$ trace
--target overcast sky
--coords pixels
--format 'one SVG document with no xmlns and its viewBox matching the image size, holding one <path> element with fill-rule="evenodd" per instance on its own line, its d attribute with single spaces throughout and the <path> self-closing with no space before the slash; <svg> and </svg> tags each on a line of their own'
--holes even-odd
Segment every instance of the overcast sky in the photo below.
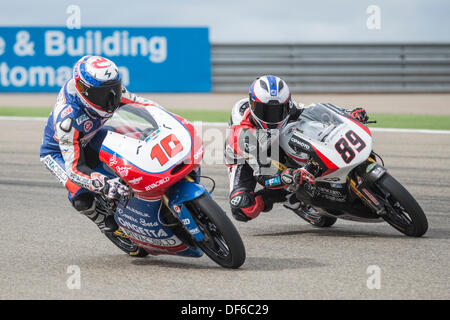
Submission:
<svg viewBox="0 0 450 320">
<path fill-rule="evenodd" d="M 210 40 L 214 43 L 266 43 L 280 42 L 287 43 L 320 42 L 346 43 L 357 42 L 374 43 L 387 42 L 428 42 L 450 42 L 450 0 L 270 0 L 229 0 L 225 1 L 205 0 L 132 0 L 124 1 L 102 0 L 43 0 L 35 1 L 16 0 L 3 2 L 0 12 L 0 26 L 22 26 L 39 25 L 64 26 L 68 17 L 66 10 L 69 5 L 78 5 L 81 9 L 81 24 L 85 26 L 206 26 L 210 28 Z M 366 11 L 371 4 L 380 8 L 380 29 L 368 29 L 366 23 L 370 15 Z"/>
</svg>

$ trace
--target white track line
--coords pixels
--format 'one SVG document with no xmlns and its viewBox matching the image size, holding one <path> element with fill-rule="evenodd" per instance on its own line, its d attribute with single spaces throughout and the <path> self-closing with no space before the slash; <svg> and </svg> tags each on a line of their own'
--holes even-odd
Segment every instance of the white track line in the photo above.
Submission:
<svg viewBox="0 0 450 320">
<path fill-rule="evenodd" d="M 450 130 L 439 130 L 417 129 L 407 129 L 387 128 L 370 128 L 370 131 L 375 132 L 388 132 L 409 133 L 417 133 L 436 134 L 450 134 Z M 228 123 L 222 122 L 208 122 L 194 121 L 193 124 L 196 125 L 202 123 L 205 125 L 220 127 L 228 127 Z"/>
<path fill-rule="evenodd" d="M 375 132 L 380 132 L 403 133 L 414 133 L 435 134 L 450 134 L 450 130 L 439 130 L 417 129 L 408 129 L 386 128 L 370 128 L 370 131 Z M 0 120 L 19 121 L 43 121 L 41 122 L 47 121 L 48 118 L 36 117 L 16 117 L 0 116 Z M 223 122 L 209 122 L 193 121 L 192 123 L 197 126 L 201 124 L 204 125 L 219 127 L 227 127 L 229 123 Z"/>
<path fill-rule="evenodd" d="M 406 129 L 388 128 L 370 128 L 370 131 L 377 132 L 389 132 L 408 133 L 417 133 L 436 134 L 450 134 L 450 130 L 438 130 L 418 129 Z"/>
<path fill-rule="evenodd" d="M 0 120 L 4 120 L 21 121 L 46 121 L 48 120 L 48 116 L 47 118 L 37 117 L 23 117 L 5 116 L 0 116 Z"/>
</svg>

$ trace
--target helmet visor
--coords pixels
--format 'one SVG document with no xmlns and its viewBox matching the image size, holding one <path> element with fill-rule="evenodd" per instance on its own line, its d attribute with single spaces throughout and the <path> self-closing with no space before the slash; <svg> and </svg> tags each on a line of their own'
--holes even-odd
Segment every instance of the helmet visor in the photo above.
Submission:
<svg viewBox="0 0 450 320">
<path fill-rule="evenodd" d="M 268 124 L 273 124 L 278 123 L 286 119 L 289 115 L 290 103 L 290 99 L 286 102 L 281 104 L 277 103 L 275 104 L 258 102 L 250 99 L 251 103 L 251 109 L 253 113 L 259 120 Z"/>
<path fill-rule="evenodd" d="M 116 80 L 108 82 L 97 87 L 88 87 L 79 79 L 76 84 L 80 92 L 86 100 L 87 100 L 98 107 L 103 111 L 109 112 L 114 112 L 119 106 L 121 101 L 122 93 L 122 86 L 121 81 L 116 81 Z"/>
</svg>

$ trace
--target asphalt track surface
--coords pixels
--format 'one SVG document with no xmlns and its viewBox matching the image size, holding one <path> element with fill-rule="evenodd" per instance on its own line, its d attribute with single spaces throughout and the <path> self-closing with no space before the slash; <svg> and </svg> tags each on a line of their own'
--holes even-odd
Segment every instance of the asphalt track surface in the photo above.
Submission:
<svg viewBox="0 0 450 320">
<path fill-rule="evenodd" d="M 314 228 L 280 205 L 251 222 L 245 223 L 234 221 L 246 246 L 247 260 L 239 270 L 225 270 L 205 256 L 197 259 L 172 256 L 149 256 L 145 258 L 133 258 L 124 254 L 105 238 L 92 222 L 77 213 L 67 201 L 65 190 L 39 162 L 39 149 L 44 125 L 42 121 L 14 121 L 0 120 L 0 258 L 0 299 L 296 299 L 449 299 L 450 225 L 449 213 L 450 201 L 450 134 L 438 134 L 373 132 L 375 151 L 382 155 L 388 169 L 415 197 L 423 208 L 429 220 L 429 229 L 423 238 L 408 238 L 384 223 L 376 224 L 361 223 L 339 220 L 333 227 L 326 229 Z M 213 194 L 216 201 L 230 214 L 227 198 L 228 182 L 225 166 L 204 164 L 203 173 L 216 179 L 217 187 Z M 379 289 L 368 289 L 368 267 L 374 265 L 378 267 L 381 275 Z M 72 265 L 79 266 L 80 273 L 80 289 L 69 289 L 67 283 Z M 214 144 L 210 141 L 205 143 L 208 150 Z"/>
</svg>

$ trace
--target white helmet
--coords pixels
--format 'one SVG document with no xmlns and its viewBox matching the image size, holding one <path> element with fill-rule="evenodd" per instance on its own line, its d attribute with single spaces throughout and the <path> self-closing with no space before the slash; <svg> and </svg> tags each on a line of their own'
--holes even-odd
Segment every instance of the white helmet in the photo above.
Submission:
<svg viewBox="0 0 450 320">
<path fill-rule="evenodd" d="M 122 93 L 122 85 L 120 75 L 117 67 L 112 61 L 100 56 L 83 56 L 76 64 L 73 70 L 73 77 L 75 81 L 77 95 L 88 110 L 95 115 L 106 118 L 111 117 L 113 113 L 120 105 Z"/>
<path fill-rule="evenodd" d="M 262 129 L 274 129 L 282 127 L 288 120 L 292 102 L 291 101 L 291 94 L 288 86 L 281 78 L 271 75 L 264 75 L 264 76 L 257 78 L 250 87 L 249 94 L 249 101 L 251 116 Z"/>
</svg>

